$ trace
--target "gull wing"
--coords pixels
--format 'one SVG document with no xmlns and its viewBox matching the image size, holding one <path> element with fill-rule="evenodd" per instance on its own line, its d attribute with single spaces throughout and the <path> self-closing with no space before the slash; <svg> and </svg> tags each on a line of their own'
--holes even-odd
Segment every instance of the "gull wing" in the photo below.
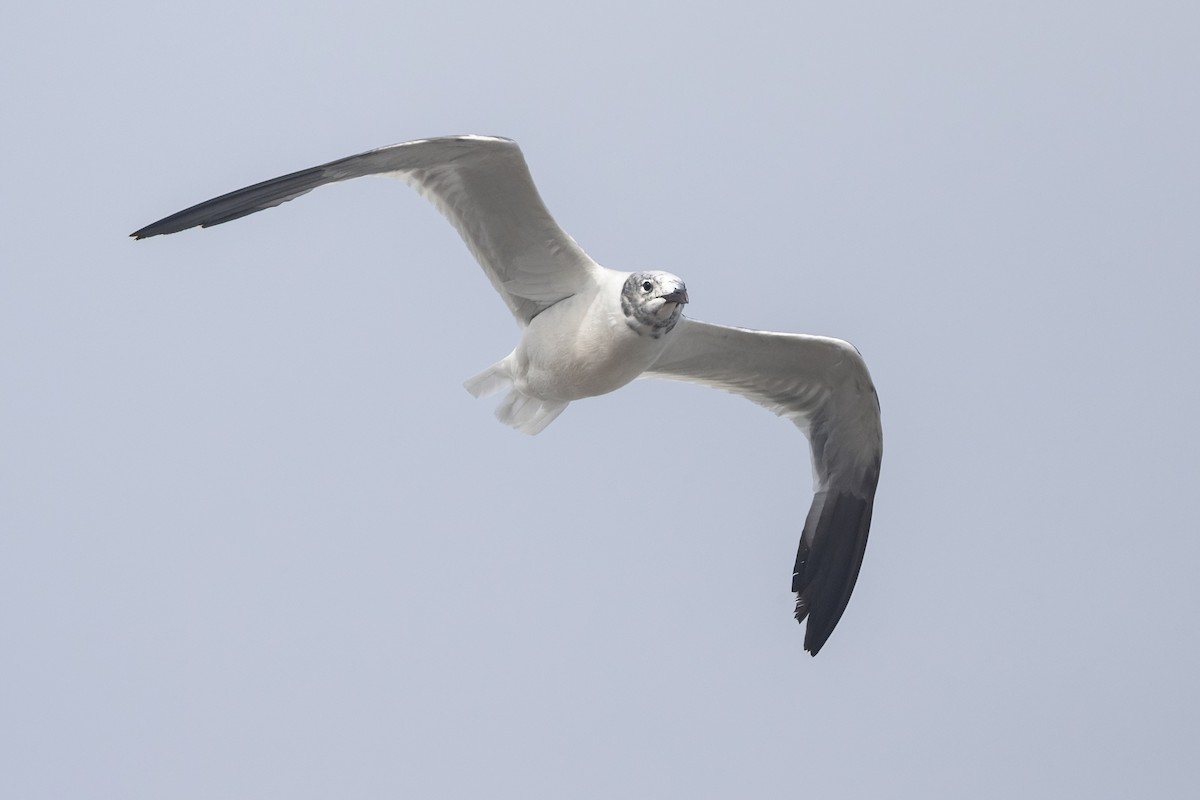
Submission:
<svg viewBox="0 0 1200 800">
<path fill-rule="evenodd" d="M 459 136 L 412 141 L 380 148 L 249 186 L 180 211 L 130 234 L 137 239 L 199 227 L 211 227 L 281 204 L 326 184 L 374 174 L 390 174 L 401 178 L 430 201 L 455 227 L 517 319 L 524 324 L 547 307 L 588 287 L 601 269 L 553 220 L 538 193 L 517 143 L 499 137 Z"/>
<path fill-rule="evenodd" d="M 663 354 L 645 375 L 704 384 L 739 394 L 793 421 L 805 434 L 810 442 L 814 479 L 814 499 L 803 528 L 791 589 L 797 593 L 796 619 L 801 622 L 808 618 L 804 649 L 816 656 L 843 614 L 858 576 L 868 536 L 882 453 L 882 432 L 877 395 L 864 362 L 854 346 L 837 339 L 795 334 L 774 333 L 713 325 L 684 318 L 678 323 Z"/>
</svg>

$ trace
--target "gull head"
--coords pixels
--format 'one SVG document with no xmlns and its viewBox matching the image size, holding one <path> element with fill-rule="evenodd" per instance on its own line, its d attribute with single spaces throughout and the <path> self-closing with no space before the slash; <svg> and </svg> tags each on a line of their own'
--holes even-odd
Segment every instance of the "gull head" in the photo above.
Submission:
<svg viewBox="0 0 1200 800">
<path fill-rule="evenodd" d="M 657 339 L 670 331 L 679 320 L 683 306 L 689 301 L 686 287 L 681 278 L 669 273 L 660 271 L 633 272 L 624 283 L 621 292 L 621 307 L 629 327 L 640 335 L 647 335 Z"/>
</svg>

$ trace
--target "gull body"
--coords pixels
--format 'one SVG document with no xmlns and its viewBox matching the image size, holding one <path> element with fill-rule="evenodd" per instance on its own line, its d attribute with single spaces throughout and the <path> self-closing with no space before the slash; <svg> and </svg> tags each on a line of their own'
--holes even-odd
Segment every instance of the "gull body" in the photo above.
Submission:
<svg viewBox="0 0 1200 800">
<path fill-rule="evenodd" d="M 524 331 L 511 353 L 464 384 L 475 397 L 504 393 L 495 413 L 502 422 L 531 435 L 542 431 L 574 400 L 607 394 L 642 376 L 701 383 L 741 395 L 792 421 L 808 437 L 814 484 L 813 501 L 804 522 L 792 580 L 798 622 L 808 621 L 804 647 L 815 656 L 841 617 L 859 574 L 869 530 L 882 453 L 882 436 L 878 401 L 865 364 L 856 349 L 840 339 L 718 326 L 684 318 L 681 312 L 690 299 L 683 279 L 662 271 L 621 272 L 597 265 L 554 221 L 540 199 L 517 143 L 497 137 L 462 136 L 412 141 L 377 149 L 249 186 L 176 213 L 131 234 L 140 238 L 220 224 L 288 201 L 324 184 L 374 174 L 398 177 L 420 192 L 455 226 Z"/>
<path fill-rule="evenodd" d="M 531 318 L 517 347 L 507 357 L 464 384 L 478 398 L 509 388 L 509 394 L 497 410 L 498 419 L 525 433 L 536 434 L 546 427 L 571 401 L 609 393 L 640 377 L 661 355 L 670 340 L 665 335 L 677 323 L 687 292 L 682 280 L 665 272 L 624 273 L 611 270 L 600 270 L 593 285 L 558 302 Z M 647 318 L 642 321 L 628 311 L 631 301 L 639 302 Z"/>
</svg>

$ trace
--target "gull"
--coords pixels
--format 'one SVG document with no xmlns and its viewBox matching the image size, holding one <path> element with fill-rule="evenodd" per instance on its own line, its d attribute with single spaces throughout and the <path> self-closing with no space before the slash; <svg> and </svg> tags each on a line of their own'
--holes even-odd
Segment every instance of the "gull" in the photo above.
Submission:
<svg viewBox="0 0 1200 800">
<path fill-rule="evenodd" d="M 598 265 L 553 219 L 540 198 L 521 150 L 514 141 L 498 137 L 469 135 L 416 140 L 379 148 L 249 186 L 180 211 L 130 234 L 136 239 L 221 224 L 284 203 L 325 184 L 376 174 L 400 178 L 431 202 L 457 230 L 524 331 L 515 350 L 464 384 L 475 397 L 504 394 L 495 414 L 506 425 L 528 434 L 538 434 L 573 401 L 609 393 L 642 376 L 703 384 L 737 394 L 793 422 L 809 440 L 814 497 L 804 522 L 792 578 L 796 621 L 807 624 L 803 647 L 815 657 L 843 615 L 859 573 L 868 536 L 882 453 L 882 432 L 877 394 L 858 350 L 842 339 L 713 325 L 681 316 L 689 296 L 683 279 L 664 271 L 621 272 Z"/>
</svg>

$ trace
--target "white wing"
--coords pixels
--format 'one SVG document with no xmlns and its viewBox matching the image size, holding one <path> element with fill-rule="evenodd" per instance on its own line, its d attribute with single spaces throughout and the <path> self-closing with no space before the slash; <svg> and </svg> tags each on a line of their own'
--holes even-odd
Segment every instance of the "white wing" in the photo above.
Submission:
<svg viewBox="0 0 1200 800">
<path fill-rule="evenodd" d="M 815 496 L 803 529 L 793 579 L 793 589 L 797 594 L 796 620 L 809 618 L 804 647 L 815 656 L 839 621 L 856 582 L 867 540 L 882 453 L 882 432 L 877 395 L 866 367 L 858 352 L 845 341 L 822 337 L 756 331 L 713 325 L 684 318 L 678 323 L 662 356 L 645 375 L 700 383 L 737 393 L 793 421 L 809 438 L 815 483 Z"/>
<path fill-rule="evenodd" d="M 205 202 L 165 218 L 131 234 L 138 239 L 192 228 L 214 226 L 286 202 L 325 184 L 373 174 L 396 174 L 420 192 L 453 224 L 519 321 L 524 324 L 544 309 L 588 286 L 600 268 L 554 221 L 539 196 L 519 147 L 511 140 L 496 137 L 458 136 L 414 141 L 388 146 L 259 183 Z"/>
</svg>

